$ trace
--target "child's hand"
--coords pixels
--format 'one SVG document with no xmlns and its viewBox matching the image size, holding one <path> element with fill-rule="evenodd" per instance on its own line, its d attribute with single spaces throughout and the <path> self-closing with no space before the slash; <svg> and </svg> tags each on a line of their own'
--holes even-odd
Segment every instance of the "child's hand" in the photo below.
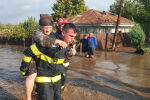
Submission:
<svg viewBox="0 0 150 100">
<path fill-rule="evenodd" d="M 55 40 L 57 41 L 54 43 L 58 44 L 61 48 L 65 48 L 69 45 L 67 43 L 61 40 Z"/>
</svg>

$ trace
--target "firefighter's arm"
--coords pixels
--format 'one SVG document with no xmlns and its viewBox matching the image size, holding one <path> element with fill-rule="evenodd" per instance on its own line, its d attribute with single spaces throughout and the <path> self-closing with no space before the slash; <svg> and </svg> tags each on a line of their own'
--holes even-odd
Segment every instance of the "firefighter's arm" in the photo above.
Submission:
<svg viewBox="0 0 150 100">
<path fill-rule="evenodd" d="M 29 48 L 24 51 L 24 55 L 22 61 L 20 69 L 21 74 L 20 77 L 24 77 L 29 68 L 31 61 L 32 57 L 32 53 L 30 48 Z"/>
</svg>

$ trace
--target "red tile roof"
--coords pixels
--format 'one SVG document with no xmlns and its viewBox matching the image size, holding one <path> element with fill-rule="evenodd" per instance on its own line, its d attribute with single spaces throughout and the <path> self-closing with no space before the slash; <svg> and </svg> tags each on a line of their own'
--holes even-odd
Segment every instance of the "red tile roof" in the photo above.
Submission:
<svg viewBox="0 0 150 100">
<path fill-rule="evenodd" d="M 68 19 L 69 23 L 70 22 L 78 24 L 77 23 L 79 24 L 88 23 L 116 23 L 118 15 L 114 14 L 110 12 L 100 11 L 92 9 L 91 9 L 87 11 L 74 16 L 69 18 Z M 126 18 L 122 17 L 120 19 L 120 23 L 123 24 L 132 24 L 134 23 L 130 20 Z"/>
</svg>

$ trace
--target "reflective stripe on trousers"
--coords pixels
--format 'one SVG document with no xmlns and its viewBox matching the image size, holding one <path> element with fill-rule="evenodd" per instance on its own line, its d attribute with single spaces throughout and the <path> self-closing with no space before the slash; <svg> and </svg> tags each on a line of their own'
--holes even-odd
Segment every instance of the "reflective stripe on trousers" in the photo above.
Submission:
<svg viewBox="0 0 150 100">
<path fill-rule="evenodd" d="M 49 82 L 50 83 L 54 83 L 60 80 L 61 78 L 61 74 L 53 77 L 49 77 L 41 76 L 36 77 L 35 82 L 38 83 L 44 83 Z"/>
</svg>

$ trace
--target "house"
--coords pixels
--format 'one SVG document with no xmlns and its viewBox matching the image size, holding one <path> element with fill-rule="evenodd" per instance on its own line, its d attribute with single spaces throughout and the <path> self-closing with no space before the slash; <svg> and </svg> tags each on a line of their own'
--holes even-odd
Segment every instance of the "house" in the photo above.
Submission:
<svg viewBox="0 0 150 100">
<path fill-rule="evenodd" d="M 75 16 L 68 18 L 68 21 L 75 24 L 79 31 L 79 33 L 88 33 L 90 32 L 102 34 L 100 33 L 115 33 L 115 29 L 118 16 L 118 15 L 115 14 L 110 12 L 100 11 L 92 9 L 91 9 L 87 11 L 79 14 Z M 120 24 L 118 30 L 122 32 L 123 33 L 125 33 L 129 32 L 129 31 L 133 25 L 134 25 L 132 21 L 126 18 L 122 17 L 120 19 Z"/>
<path fill-rule="evenodd" d="M 118 15 L 115 14 L 110 12 L 100 11 L 92 9 L 91 9 L 87 11 L 74 16 L 69 18 L 68 19 L 69 22 L 74 23 L 79 31 L 79 33 L 81 33 L 80 37 L 82 37 L 82 34 L 93 32 L 91 33 L 96 33 L 98 34 L 93 34 L 96 36 L 98 43 L 97 49 L 108 49 L 112 47 L 113 36 L 114 36 L 116 26 Z M 131 20 L 127 19 L 128 18 L 121 17 L 120 19 L 120 23 L 118 29 L 119 33 L 121 33 L 122 34 L 118 34 L 117 39 L 116 46 L 118 47 L 130 45 L 129 41 L 126 34 L 123 34 L 129 32 L 131 28 L 134 24 Z"/>
</svg>

